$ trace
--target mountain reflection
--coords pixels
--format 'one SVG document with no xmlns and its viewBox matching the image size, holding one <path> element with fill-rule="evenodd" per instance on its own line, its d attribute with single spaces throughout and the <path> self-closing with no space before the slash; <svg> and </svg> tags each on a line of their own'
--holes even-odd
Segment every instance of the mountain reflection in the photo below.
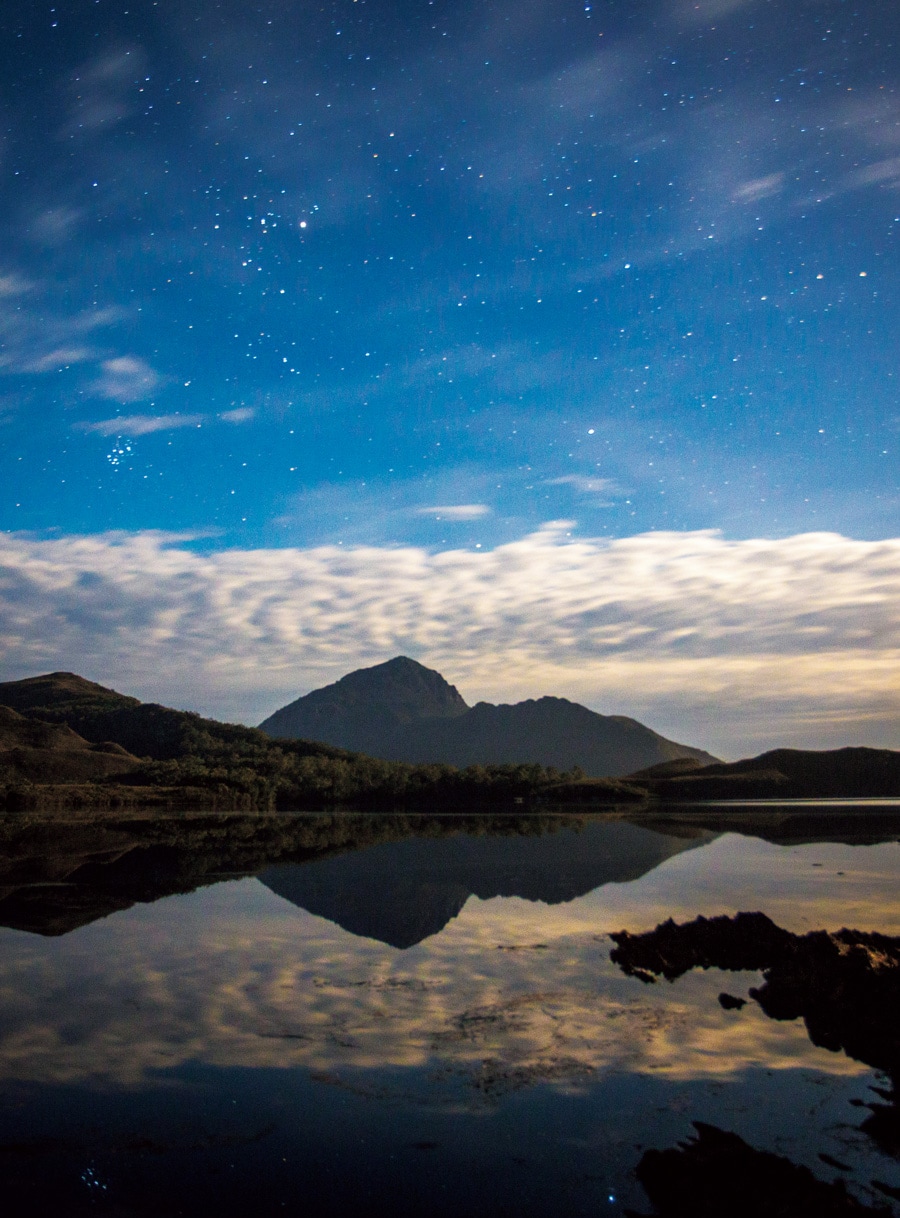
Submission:
<svg viewBox="0 0 900 1218">
<path fill-rule="evenodd" d="M 691 840 L 621 822 L 596 822 L 535 836 L 456 836 L 440 839 L 413 838 L 306 863 L 271 867 L 257 876 L 273 892 L 309 912 L 325 917 L 348 931 L 401 949 L 410 947 L 441 931 L 461 910 L 472 894 L 484 901 L 496 897 L 516 897 L 552 905 L 571 901 L 604 885 L 636 880 L 678 853 L 712 839 L 713 833 L 701 832 Z"/>
<path fill-rule="evenodd" d="M 680 835 L 590 817 L 492 816 L 369 816 L 335 815 L 196 817 L 146 821 L 36 822 L 6 825 L 0 845 L 0 925 L 43 935 L 62 935 L 117 911 L 226 880 L 257 875 L 274 893 L 355 933 L 404 949 L 436 933 L 460 912 L 468 897 L 516 896 L 553 904 L 572 900 L 602 885 L 635 879 L 682 851 L 713 839 L 713 832 L 693 828 Z"/>
</svg>

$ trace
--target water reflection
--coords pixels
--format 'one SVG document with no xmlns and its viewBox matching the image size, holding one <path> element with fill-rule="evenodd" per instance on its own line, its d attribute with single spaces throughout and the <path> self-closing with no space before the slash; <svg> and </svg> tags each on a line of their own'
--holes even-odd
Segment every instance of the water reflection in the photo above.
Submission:
<svg viewBox="0 0 900 1218">
<path fill-rule="evenodd" d="M 516 897 L 549 905 L 566 903 L 608 884 L 634 881 L 677 854 L 713 839 L 710 830 L 698 829 L 689 836 L 677 836 L 624 822 L 592 820 L 537 836 L 472 836 L 461 834 L 440 838 L 411 838 L 309 863 L 302 867 L 286 865 L 264 869 L 257 877 L 274 892 L 303 909 L 329 919 L 352 933 L 379 940 L 396 948 L 408 948 L 443 930 L 473 895 L 484 901 L 497 897 Z"/>
<path fill-rule="evenodd" d="M 688 971 L 671 984 L 646 986 L 610 961 L 610 931 L 648 932 L 661 923 L 761 908 L 790 935 L 844 925 L 900 936 L 900 844 L 870 825 L 842 835 L 867 844 L 817 840 L 786 846 L 725 831 L 719 824 L 666 825 L 667 831 L 595 817 L 558 821 L 314 817 L 202 819 L 176 825 L 8 825 L 0 884 L 0 1096 L 0 1148 L 21 1193 L 60 1213 L 108 1203 L 82 1177 L 89 1168 L 123 1213 L 192 1213 L 373 1213 L 390 1199 L 395 1213 L 499 1214 L 618 1213 L 647 1205 L 633 1171 L 647 1148 L 673 1146 L 690 1134 L 694 1120 L 737 1132 L 747 1143 L 823 1172 L 822 1153 L 847 1166 L 851 1187 L 900 1186 L 900 1167 L 858 1125 L 854 1102 L 871 1104 L 879 1059 L 833 1051 L 810 1040 L 802 1021 L 771 1019 L 760 1002 L 727 1011 L 718 1000 L 724 982 L 716 969 Z M 741 996 L 764 983 L 762 957 L 727 983 Z M 789 840 L 817 835 L 780 823 Z"/>
</svg>

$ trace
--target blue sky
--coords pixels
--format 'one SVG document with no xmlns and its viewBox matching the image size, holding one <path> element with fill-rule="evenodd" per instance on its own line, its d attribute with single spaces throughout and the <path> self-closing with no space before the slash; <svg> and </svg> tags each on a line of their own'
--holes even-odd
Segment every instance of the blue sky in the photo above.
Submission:
<svg viewBox="0 0 900 1218">
<path fill-rule="evenodd" d="M 900 137 L 900 14 L 882 0 L 605 0 L 417 0 L 266 3 L 80 0 L 1 10 L 3 138 L 0 165 L 0 530 L 39 541 L 163 532 L 196 554 L 369 546 L 473 554 L 512 544 L 559 520 L 558 543 L 715 530 L 728 542 L 826 532 L 865 542 L 898 535 Z M 393 637 L 347 657 L 342 670 L 394 652 Z M 296 693 L 313 672 L 297 659 Z"/>
</svg>

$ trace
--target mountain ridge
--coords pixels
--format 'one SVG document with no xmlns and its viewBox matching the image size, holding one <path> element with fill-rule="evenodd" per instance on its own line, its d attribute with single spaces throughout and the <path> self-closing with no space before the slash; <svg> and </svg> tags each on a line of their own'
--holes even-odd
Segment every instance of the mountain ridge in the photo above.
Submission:
<svg viewBox="0 0 900 1218">
<path fill-rule="evenodd" d="M 352 672 L 338 681 L 294 700 L 263 721 L 259 729 L 278 738 L 319 740 L 338 747 L 353 748 L 387 760 L 419 764 L 439 763 L 457 766 L 534 763 L 566 770 L 577 768 L 594 777 L 620 777 L 656 764 L 684 759 L 711 765 L 719 760 L 701 749 L 671 741 L 631 717 L 602 715 L 568 699 L 549 695 L 512 704 L 480 702 L 470 707 L 442 675 L 403 655 L 385 663 Z"/>
</svg>

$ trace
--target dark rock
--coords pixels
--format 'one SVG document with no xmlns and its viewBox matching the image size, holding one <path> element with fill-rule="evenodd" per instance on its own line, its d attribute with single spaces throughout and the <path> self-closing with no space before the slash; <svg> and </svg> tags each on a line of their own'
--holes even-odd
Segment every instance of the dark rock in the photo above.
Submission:
<svg viewBox="0 0 900 1218">
<path fill-rule="evenodd" d="M 888 1209 L 864 1205 L 848 1193 L 843 1181 L 826 1182 L 818 1179 L 809 1169 L 780 1156 L 753 1148 L 737 1135 L 708 1124 L 695 1121 L 696 1136 L 673 1149 L 645 1151 L 635 1173 L 661 1218 L 849 1218 L 891 1213 Z"/>
</svg>

